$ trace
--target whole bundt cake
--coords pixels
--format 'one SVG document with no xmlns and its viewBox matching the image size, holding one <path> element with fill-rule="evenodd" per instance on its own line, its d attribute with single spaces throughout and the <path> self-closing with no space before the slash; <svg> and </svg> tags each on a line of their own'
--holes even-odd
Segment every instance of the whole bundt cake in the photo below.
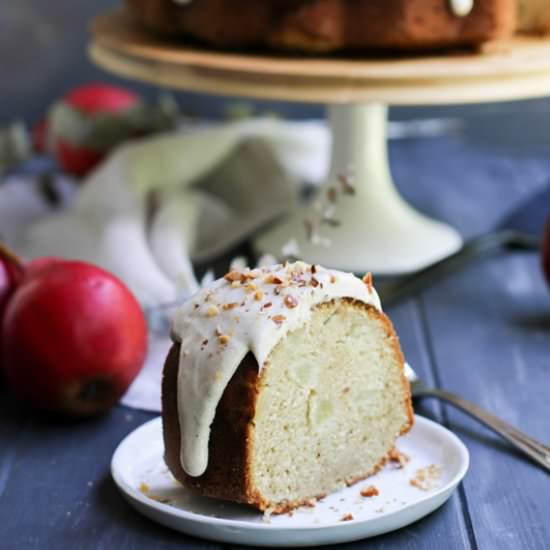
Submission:
<svg viewBox="0 0 550 550">
<path fill-rule="evenodd" d="M 193 37 L 213 46 L 236 48 L 269 46 L 273 48 L 311 52 L 329 52 L 341 50 L 377 50 L 381 49 L 414 50 L 436 49 L 454 46 L 470 46 L 511 35 L 516 27 L 517 0 L 233 0 L 127 0 L 134 16 L 149 28 L 164 35 Z M 547 0 L 520 0 L 526 2 Z"/>
<path fill-rule="evenodd" d="M 359 279 L 352 275 L 298 262 L 254 270 L 234 271 L 199 292 L 180 309 L 173 327 L 174 344 L 165 363 L 162 388 L 165 459 L 172 474 L 185 486 L 198 494 L 249 504 L 261 510 L 285 512 L 373 474 L 385 463 L 394 446 L 396 437 L 410 430 L 413 420 L 409 385 L 404 375 L 404 361 L 394 329 L 382 310 L 370 278 Z"/>
</svg>

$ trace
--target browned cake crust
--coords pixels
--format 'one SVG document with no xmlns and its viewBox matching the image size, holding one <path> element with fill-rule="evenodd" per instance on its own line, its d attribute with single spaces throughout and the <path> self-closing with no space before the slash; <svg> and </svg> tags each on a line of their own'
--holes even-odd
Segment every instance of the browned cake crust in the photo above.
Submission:
<svg viewBox="0 0 550 550">
<path fill-rule="evenodd" d="M 269 46 L 281 49 L 291 49 L 309 52 L 327 52 L 348 49 L 352 50 L 371 49 L 424 50 L 460 46 L 472 46 L 511 35 L 516 30 L 516 0 L 476 0 L 473 11 L 466 17 L 456 17 L 449 8 L 449 0 L 194 0 L 187 4 L 178 4 L 172 0 L 126 0 L 136 18 L 150 28 L 162 34 L 174 36 L 191 36 L 217 47 L 248 47 Z"/>
<path fill-rule="evenodd" d="M 180 446 L 181 436 L 178 418 L 177 399 L 177 384 L 180 344 L 174 343 L 167 357 L 164 368 L 162 383 L 162 405 L 163 433 L 165 449 L 165 461 L 170 471 L 180 483 L 199 495 L 248 504 L 262 510 L 270 509 L 275 513 L 283 513 L 302 505 L 310 503 L 311 499 L 300 501 L 280 503 L 276 506 L 264 499 L 255 489 L 250 477 L 252 452 L 253 422 L 260 379 L 258 364 L 250 352 L 241 363 L 225 390 L 216 410 L 215 418 L 210 432 L 208 466 L 204 474 L 198 477 L 190 477 L 182 468 L 180 458 Z M 391 322 L 387 317 L 370 306 L 357 301 L 349 300 L 353 305 L 367 308 L 370 314 L 378 316 L 383 322 L 388 334 L 392 339 L 396 354 L 403 360 L 401 350 Z M 408 421 L 401 433 L 406 433 L 413 425 L 414 415 L 408 382 L 403 373 L 402 380 L 406 403 Z M 388 461 L 386 456 L 374 468 L 362 475 L 346 481 L 349 486 L 360 481 L 377 472 Z M 323 498 L 325 494 L 318 494 L 316 498 Z"/>
</svg>

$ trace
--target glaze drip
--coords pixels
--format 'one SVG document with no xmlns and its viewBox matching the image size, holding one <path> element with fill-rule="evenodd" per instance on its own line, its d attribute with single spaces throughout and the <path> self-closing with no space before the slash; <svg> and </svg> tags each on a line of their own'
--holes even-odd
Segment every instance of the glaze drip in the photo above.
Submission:
<svg viewBox="0 0 550 550">
<path fill-rule="evenodd" d="M 368 276 L 362 280 L 349 273 L 330 270 L 300 262 L 276 265 L 252 270 L 232 271 L 199 292 L 178 311 L 172 330 L 175 339 L 180 342 L 180 358 L 177 383 L 178 413 L 181 436 L 180 458 L 182 467 L 188 475 L 199 476 L 205 472 L 208 462 L 208 446 L 210 430 L 218 404 L 227 385 L 246 354 L 252 351 L 261 370 L 274 347 L 289 332 L 297 329 L 307 323 L 315 305 L 335 299 L 348 298 L 359 300 L 380 310 L 380 302 Z"/>
</svg>

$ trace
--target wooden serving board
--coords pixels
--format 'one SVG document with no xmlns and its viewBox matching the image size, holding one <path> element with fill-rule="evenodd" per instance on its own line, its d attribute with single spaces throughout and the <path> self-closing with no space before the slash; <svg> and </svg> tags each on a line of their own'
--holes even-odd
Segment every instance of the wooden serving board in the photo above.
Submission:
<svg viewBox="0 0 550 550">
<path fill-rule="evenodd" d="M 222 52 L 179 41 L 172 41 L 160 38 L 141 28 L 123 8 L 96 18 L 93 24 L 90 56 L 96 63 L 117 74 L 174 88 L 218 94 L 296 101 L 336 103 L 371 101 L 405 105 L 468 103 L 529 98 L 550 95 L 550 38 L 518 37 L 504 43 L 492 44 L 480 52 L 457 52 L 425 56 L 365 58 L 297 56 L 260 52 Z"/>
</svg>

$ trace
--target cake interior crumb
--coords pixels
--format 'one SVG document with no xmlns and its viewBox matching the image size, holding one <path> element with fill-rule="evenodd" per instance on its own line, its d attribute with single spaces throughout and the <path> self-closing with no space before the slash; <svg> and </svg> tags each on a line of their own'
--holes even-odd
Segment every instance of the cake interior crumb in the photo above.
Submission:
<svg viewBox="0 0 550 550">
<path fill-rule="evenodd" d="M 414 477 L 410 481 L 411 485 L 423 491 L 430 491 L 439 487 L 442 473 L 441 467 L 434 464 L 432 464 L 424 468 L 417 469 Z"/>
</svg>

